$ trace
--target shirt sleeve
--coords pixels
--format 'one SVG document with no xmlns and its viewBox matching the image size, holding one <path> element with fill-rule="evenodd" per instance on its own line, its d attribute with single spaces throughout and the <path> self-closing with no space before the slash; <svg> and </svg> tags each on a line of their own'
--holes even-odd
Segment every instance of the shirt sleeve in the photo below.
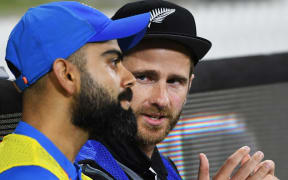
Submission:
<svg viewBox="0 0 288 180">
<path fill-rule="evenodd" d="M 0 174 L 0 179 L 3 180 L 31 180 L 35 179 L 50 180 L 58 180 L 58 178 L 56 176 L 46 169 L 38 166 L 17 166 L 19 167 L 14 167 L 5 171 Z"/>
</svg>

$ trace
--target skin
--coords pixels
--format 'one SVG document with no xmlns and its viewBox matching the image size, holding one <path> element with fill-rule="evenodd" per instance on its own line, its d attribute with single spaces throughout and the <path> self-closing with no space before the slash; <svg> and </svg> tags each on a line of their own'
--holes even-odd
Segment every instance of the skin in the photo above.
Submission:
<svg viewBox="0 0 288 180">
<path fill-rule="evenodd" d="M 225 162 L 222 167 L 221 167 L 213 178 L 213 180 L 227 180 L 225 179 L 240 180 L 244 179 L 251 180 L 277 180 L 278 178 L 274 176 L 275 169 L 275 165 L 273 161 L 269 160 L 261 161 L 264 157 L 263 152 L 259 151 L 255 153 L 251 158 L 249 154 L 251 148 L 244 146 L 231 155 Z M 198 180 L 210 180 L 209 169 L 209 163 L 207 158 L 205 154 L 201 153 L 199 156 L 200 160 L 200 164 L 198 174 Z M 241 167 L 232 175 L 233 170 L 241 163 Z"/>
<path fill-rule="evenodd" d="M 136 77 L 136 84 L 132 87 L 133 95 L 131 106 L 136 115 L 138 128 L 138 146 L 147 156 L 151 158 L 154 149 L 157 143 L 161 142 L 167 135 L 166 131 L 169 130 L 169 123 L 173 124 L 171 118 L 161 117 L 161 109 L 166 109 L 175 119 L 177 114 L 181 112 L 194 77 L 194 75 L 189 75 L 190 71 L 190 57 L 188 52 L 183 46 L 171 41 L 161 40 L 151 40 L 147 41 L 143 41 L 124 58 L 123 64 Z M 261 162 L 264 156 L 263 152 L 257 152 L 251 158 L 249 155 L 250 147 L 244 147 L 239 149 L 231 155 L 220 169 L 213 179 L 215 180 L 242 179 L 250 179 L 248 180 L 261 179 L 269 180 L 277 179 L 274 175 L 275 166 L 273 161 L 268 160 Z M 209 169 L 209 163 L 205 154 L 201 153 L 199 156 L 200 160 L 198 180 L 210 180 Z M 232 171 L 242 162 L 241 168 L 232 177 Z M 176 122 L 179 121 L 177 117 Z"/>
<path fill-rule="evenodd" d="M 36 94 L 34 93 L 24 92 L 23 101 L 23 120 L 37 129 L 50 139 L 71 162 L 73 162 L 80 149 L 88 139 L 89 134 L 90 133 L 72 124 L 71 119 L 71 107 L 73 104 L 73 100 L 75 95 L 79 94 L 81 82 L 79 69 L 72 63 L 64 59 L 59 58 L 54 61 L 52 69 L 48 74 L 43 77 L 45 81 L 45 88 Z M 131 73 L 125 69 L 121 62 L 121 52 L 116 40 L 114 40 L 101 43 L 92 43 L 86 44 L 83 50 L 87 60 L 86 68 L 93 79 L 107 89 L 115 99 L 124 89 L 131 86 L 135 83 L 135 79 Z M 129 102 L 124 101 L 120 103 L 126 108 L 129 108 Z"/>
<path fill-rule="evenodd" d="M 190 59 L 188 51 L 182 46 L 177 44 L 153 42 L 153 48 L 149 42 L 140 45 L 124 59 L 123 64 L 136 77 L 136 85 L 132 87 L 133 95 L 131 106 L 137 119 L 139 144 L 146 154 L 151 157 L 155 145 L 163 140 L 171 129 L 175 125 L 178 120 L 178 116 L 186 100 L 187 93 L 192 82 L 193 76 L 189 77 L 190 67 Z"/>
</svg>

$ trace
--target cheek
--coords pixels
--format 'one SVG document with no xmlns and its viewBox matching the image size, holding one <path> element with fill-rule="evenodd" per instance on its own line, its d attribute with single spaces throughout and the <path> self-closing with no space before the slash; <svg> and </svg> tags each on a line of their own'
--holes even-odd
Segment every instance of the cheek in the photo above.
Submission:
<svg viewBox="0 0 288 180">
<path fill-rule="evenodd" d="M 107 67 L 107 75 L 105 80 L 105 84 L 112 89 L 115 94 L 119 93 L 120 89 L 120 79 L 119 75 L 115 74 L 117 73 L 111 69 L 112 68 Z M 102 74 L 101 76 L 103 76 Z"/>
<path fill-rule="evenodd" d="M 115 72 L 116 71 L 112 69 L 108 66 L 106 67 L 107 69 L 108 77 L 112 82 L 113 80 L 115 84 L 119 84 L 120 86 L 120 80 L 119 75 Z"/>
<path fill-rule="evenodd" d="M 102 71 L 101 70 L 97 71 L 98 72 L 93 74 L 95 80 L 96 78 L 97 83 L 101 85 L 110 95 L 112 97 L 115 99 L 117 98 L 120 92 L 120 83 L 119 79 L 115 73 L 115 72 L 112 71 L 108 69 L 104 69 L 107 67 L 103 66 Z"/>
<path fill-rule="evenodd" d="M 131 105 L 131 109 L 132 107 L 133 111 L 135 111 L 139 110 L 142 106 L 145 106 L 145 103 L 148 103 L 149 95 L 150 94 L 149 89 L 145 88 L 144 86 L 138 85 L 134 85 L 131 89 L 133 93 L 133 94 Z"/>
<path fill-rule="evenodd" d="M 186 95 L 183 94 L 183 95 L 180 93 L 170 93 L 170 95 L 169 96 L 172 108 L 172 110 L 179 111 L 182 109 L 186 96 Z"/>
</svg>

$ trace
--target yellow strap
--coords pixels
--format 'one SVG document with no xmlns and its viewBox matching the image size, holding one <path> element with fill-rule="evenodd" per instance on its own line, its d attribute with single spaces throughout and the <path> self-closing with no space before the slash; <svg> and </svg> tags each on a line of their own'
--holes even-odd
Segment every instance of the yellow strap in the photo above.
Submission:
<svg viewBox="0 0 288 180">
<path fill-rule="evenodd" d="M 34 139 L 27 136 L 16 134 L 11 134 L 4 137 L 2 142 L 0 144 L 0 173 L 1 173 L 11 168 L 19 166 L 39 166 L 46 169 L 55 175 L 58 179 L 63 180 L 68 180 L 68 175 L 52 156 Z M 89 177 L 81 175 L 83 180 L 91 180 Z"/>
<path fill-rule="evenodd" d="M 91 178 L 87 176 L 82 173 L 82 180 L 93 180 Z"/>
</svg>

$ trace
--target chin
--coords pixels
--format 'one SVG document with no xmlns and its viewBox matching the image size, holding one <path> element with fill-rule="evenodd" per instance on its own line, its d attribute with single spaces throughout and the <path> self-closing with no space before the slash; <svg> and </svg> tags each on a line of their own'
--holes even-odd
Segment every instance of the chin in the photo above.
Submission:
<svg viewBox="0 0 288 180">
<path fill-rule="evenodd" d="M 137 139 L 141 142 L 139 143 L 144 144 L 155 145 L 163 141 L 167 135 L 167 133 L 166 128 L 162 128 L 157 130 L 153 129 L 148 129 L 144 128 L 146 129 L 138 129 Z"/>
</svg>

